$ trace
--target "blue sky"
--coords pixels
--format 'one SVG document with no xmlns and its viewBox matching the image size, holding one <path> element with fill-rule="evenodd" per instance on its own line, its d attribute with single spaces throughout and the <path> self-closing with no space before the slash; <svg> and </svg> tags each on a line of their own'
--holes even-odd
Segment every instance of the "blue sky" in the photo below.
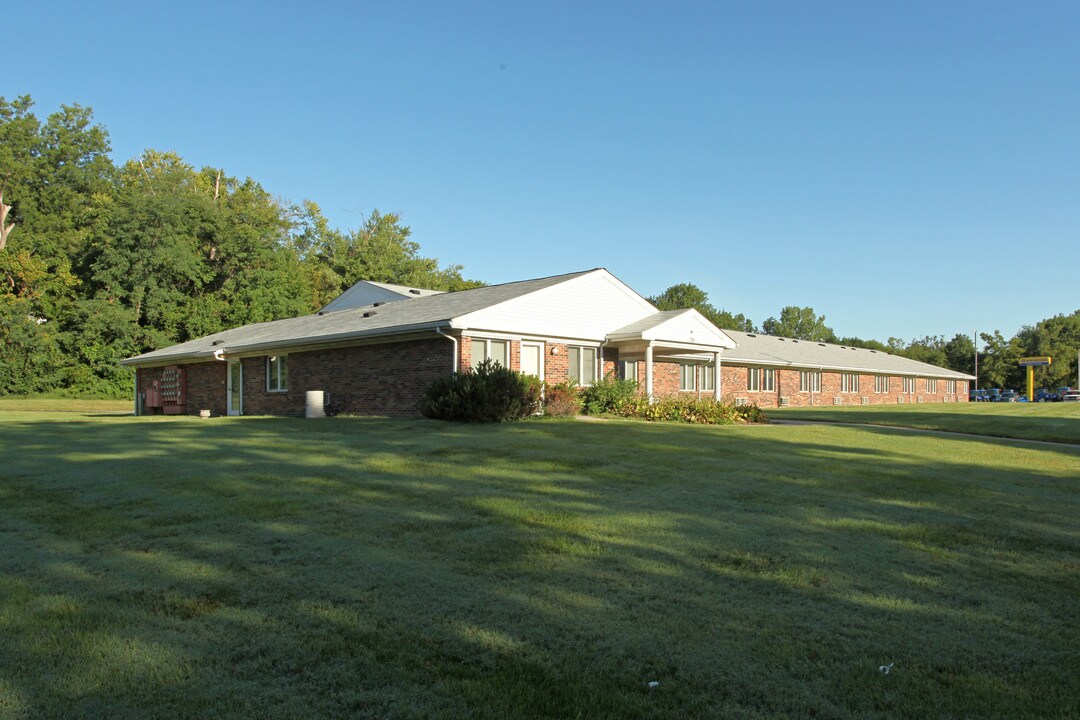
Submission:
<svg viewBox="0 0 1080 720">
<path fill-rule="evenodd" d="M 762 321 L 789 304 L 813 306 L 838 334 L 880 339 L 999 329 L 1008 336 L 1027 323 L 1080 308 L 1080 3 L 912 2 L 553 3 L 228 3 L 210 3 L 22 3 L 6 9 L 0 96 L 32 95 L 42 117 L 66 102 L 90 106 L 109 133 L 118 163 L 151 148 L 176 151 L 197 168 L 208 164 L 256 180 L 283 199 L 317 201 L 334 226 L 353 229 L 372 208 L 401 213 L 426 255 L 464 265 L 466 276 L 494 283 L 604 266 L 646 296 L 683 281 L 706 289 L 715 305 Z"/>
</svg>

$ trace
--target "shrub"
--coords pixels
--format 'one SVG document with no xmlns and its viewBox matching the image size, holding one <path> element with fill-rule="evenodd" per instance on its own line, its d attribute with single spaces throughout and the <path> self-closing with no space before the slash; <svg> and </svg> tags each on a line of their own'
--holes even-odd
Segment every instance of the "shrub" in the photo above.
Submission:
<svg viewBox="0 0 1080 720">
<path fill-rule="evenodd" d="M 712 399 L 701 399 L 675 396 L 658 399 L 651 405 L 646 398 L 640 396 L 623 404 L 617 414 L 626 417 L 639 418 L 649 421 L 669 421 L 699 424 L 736 424 L 750 422 L 766 423 L 767 420 L 763 411 L 755 405 L 737 406 Z"/>
<path fill-rule="evenodd" d="M 422 414 L 430 418 L 455 421 L 482 422 L 496 422 L 521 419 L 536 413 L 540 406 L 542 382 L 537 378 L 512 371 L 491 360 L 485 360 L 470 371 L 453 374 L 432 383 L 425 395 L 421 408 Z"/>
<path fill-rule="evenodd" d="M 562 383 L 545 385 L 544 400 L 544 414 L 558 417 L 573 416 L 581 413 L 583 406 L 579 393 L 577 385 L 574 381 L 567 381 Z"/>
<path fill-rule="evenodd" d="M 639 399 L 637 382 L 633 380 L 619 380 L 614 373 L 608 373 L 602 380 L 582 389 L 581 395 L 584 406 L 584 410 L 587 414 L 620 413 L 623 407 Z"/>
</svg>

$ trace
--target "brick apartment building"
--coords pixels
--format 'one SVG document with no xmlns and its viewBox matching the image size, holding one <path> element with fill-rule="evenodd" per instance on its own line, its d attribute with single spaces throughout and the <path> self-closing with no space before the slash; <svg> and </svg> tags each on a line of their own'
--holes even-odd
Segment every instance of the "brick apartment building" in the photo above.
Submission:
<svg viewBox="0 0 1080 720">
<path fill-rule="evenodd" d="M 314 315 L 240 327 L 121 361 L 136 368 L 136 409 L 140 413 L 235 415 L 246 414 L 303 415 L 309 391 L 321 391 L 331 412 L 382 415 L 417 415 L 424 392 L 433 380 L 488 358 L 556 384 L 571 378 L 584 386 L 609 373 L 636 379 L 649 397 L 684 394 L 757 404 L 763 407 L 967 401 L 971 376 L 877 351 L 718 329 L 695 310 L 660 311 L 603 268 L 452 293 L 361 281 Z"/>
</svg>

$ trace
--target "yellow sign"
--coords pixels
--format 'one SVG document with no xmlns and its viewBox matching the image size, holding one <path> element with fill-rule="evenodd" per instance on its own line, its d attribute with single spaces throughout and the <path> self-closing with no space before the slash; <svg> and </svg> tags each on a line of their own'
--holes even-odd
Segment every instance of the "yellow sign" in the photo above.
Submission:
<svg viewBox="0 0 1080 720">
<path fill-rule="evenodd" d="M 1051 364 L 1051 357 L 1043 356 L 1031 357 L 1020 358 L 1019 363 L 1020 367 L 1029 366 L 1046 366 Z"/>
</svg>

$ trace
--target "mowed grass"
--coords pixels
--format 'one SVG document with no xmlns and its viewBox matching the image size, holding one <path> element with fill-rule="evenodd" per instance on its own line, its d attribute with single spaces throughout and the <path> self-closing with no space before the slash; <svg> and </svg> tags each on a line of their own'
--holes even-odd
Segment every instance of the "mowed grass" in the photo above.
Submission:
<svg viewBox="0 0 1080 720">
<path fill-rule="evenodd" d="M 535 421 L 511 425 L 463 426 L 421 420 L 89 417 L 76 414 L 3 413 L 0 424 L 0 718 L 340 718 L 982 717 L 1059 718 L 1080 716 L 1080 492 L 1080 449 L 1020 447 L 988 439 L 918 435 L 889 429 L 824 426 L 701 427 L 629 422 Z"/>
<path fill-rule="evenodd" d="M 846 423 L 863 423 L 977 434 L 983 435 L 1074 444 L 1080 445 L 1080 403 L 936 403 L 932 404 L 879 405 L 845 407 L 822 406 L 816 407 L 771 409 L 767 411 L 770 418 L 782 420 L 804 420 Z"/>
<path fill-rule="evenodd" d="M 68 412 L 91 413 L 133 414 L 133 401 L 129 399 L 125 400 L 95 399 L 67 398 L 37 396 L 23 397 L 10 397 L 0 397 L 0 413 L 13 412 Z"/>
</svg>

